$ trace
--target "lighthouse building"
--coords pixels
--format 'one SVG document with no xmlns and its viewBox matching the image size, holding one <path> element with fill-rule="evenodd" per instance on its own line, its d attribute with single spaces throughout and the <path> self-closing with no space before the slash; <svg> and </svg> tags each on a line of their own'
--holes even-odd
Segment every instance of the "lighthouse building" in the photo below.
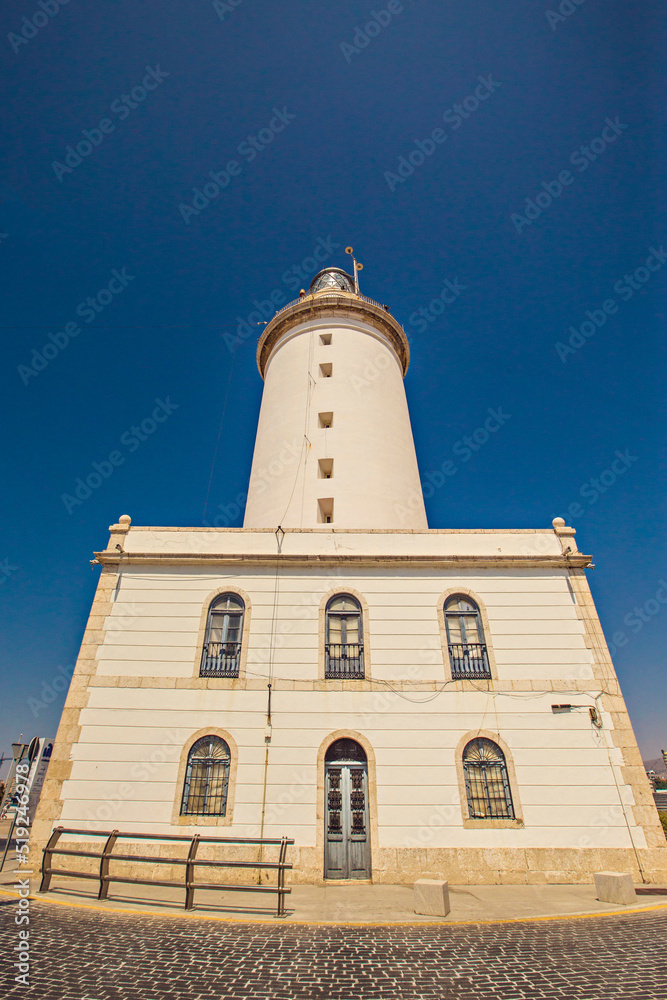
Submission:
<svg viewBox="0 0 667 1000">
<path fill-rule="evenodd" d="M 34 848 L 43 846 L 54 827 L 246 837 L 293 837 L 294 882 L 359 879 L 393 883 L 424 877 L 467 883 L 590 881 L 595 870 L 630 871 L 650 881 L 667 880 L 667 849 L 653 799 L 586 578 L 590 557 L 578 551 L 574 530 L 557 517 L 550 528 L 479 530 L 428 528 L 403 381 L 409 362 L 408 338 L 385 306 L 359 293 L 356 278 L 333 266 L 316 275 L 308 292 L 276 313 L 260 337 L 256 358 L 264 386 L 243 528 L 134 526 L 127 515 L 111 526 L 108 545 L 96 554 L 101 574 L 32 832 Z"/>
</svg>

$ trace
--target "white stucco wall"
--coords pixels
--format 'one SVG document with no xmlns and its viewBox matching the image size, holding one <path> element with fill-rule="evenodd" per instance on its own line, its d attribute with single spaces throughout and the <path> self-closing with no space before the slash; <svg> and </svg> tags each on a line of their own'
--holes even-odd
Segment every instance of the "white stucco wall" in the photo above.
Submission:
<svg viewBox="0 0 667 1000">
<path fill-rule="evenodd" d="M 316 752 L 328 735 L 342 728 L 361 732 L 373 748 L 377 764 L 377 816 L 380 847 L 596 847 L 631 847 L 603 733 L 591 725 L 588 710 L 599 690 L 565 569 L 444 569 L 403 566 L 282 568 L 277 576 L 272 566 L 131 566 L 125 569 L 98 654 L 97 678 L 80 716 L 81 734 L 73 749 L 73 769 L 63 788 L 63 823 L 170 833 L 181 750 L 194 733 L 210 725 L 229 731 L 239 748 L 232 834 L 258 835 L 261 809 L 270 635 L 277 636 L 272 661 L 273 704 L 265 835 L 292 835 L 302 847 L 316 844 Z M 465 829 L 454 752 L 460 739 L 481 729 L 499 733 L 511 752 L 525 826 L 520 829 Z M 195 658 L 202 610 L 211 591 L 238 586 L 249 596 L 250 627 L 245 689 L 234 689 L 229 682 L 212 680 L 203 688 Z M 367 644 L 371 681 L 345 691 L 339 682 L 318 681 L 318 634 L 321 599 L 334 588 L 359 592 L 368 606 Z M 447 682 L 437 612 L 440 596 L 451 587 L 474 591 L 486 609 L 497 674 L 495 682 Z M 530 533 L 427 533 L 432 547 L 457 545 L 463 536 L 469 549 L 521 548 Z M 150 532 L 132 528 L 126 550 L 145 551 Z M 391 535 L 391 545 L 420 549 L 422 535 Z M 566 702 L 580 706 L 568 714 L 553 714 L 551 705 Z M 217 545 L 230 545 L 231 532 L 217 532 Z M 379 536 L 350 534 L 351 546 Z M 253 545 L 272 539 L 267 534 L 254 536 Z M 636 827 L 639 847 L 644 834 Z"/>
<path fill-rule="evenodd" d="M 385 337 L 371 325 L 355 320 L 321 319 L 298 324 L 275 345 L 267 366 L 244 523 L 247 528 L 310 527 L 318 526 L 318 498 L 334 500 L 333 524 L 343 528 L 425 528 L 427 524 L 402 374 L 396 354 Z M 318 478 L 318 460 L 333 459 L 333 478 Z M 318 414 L 333 412 L 333 424 L 328 430 L 319 426 Z M 322 377 L 319 366 L 332 364 L 332 377 Z M 332 337 L 328 347 L 321 344 L 323 333 Z"/>
</svg>

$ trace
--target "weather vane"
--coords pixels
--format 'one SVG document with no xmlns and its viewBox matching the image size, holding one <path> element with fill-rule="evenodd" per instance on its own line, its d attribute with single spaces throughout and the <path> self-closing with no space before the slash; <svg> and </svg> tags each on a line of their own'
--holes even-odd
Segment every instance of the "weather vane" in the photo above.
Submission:
<svg viewBox="0 0 667 1000">
<path fill-rule="evenodd" d="M 359 290 L 358 271 L 363 270 L 363 264 L 357 262 L 353 255 L 353 266 L 355 289 L 356 294 L 360 294 Z M 352 255 L 354 254 L 353 248 L 349 246 L 345 248 L 345 253 Z"/>
</svg>

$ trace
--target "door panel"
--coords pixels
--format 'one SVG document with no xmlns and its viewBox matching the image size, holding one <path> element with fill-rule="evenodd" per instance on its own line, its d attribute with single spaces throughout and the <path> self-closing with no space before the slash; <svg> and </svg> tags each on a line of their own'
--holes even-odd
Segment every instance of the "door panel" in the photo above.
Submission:
<svg viewBox="0 0 667 1000">
<path fill-rule="evenodd" d="M 325 780 L 325 877 L 333 879 L 369 878 L 371 874 L 368 811 L 368 782 L 366 764 L 344 764 L 326 765 Z"/>
<path fill-rule="evenodd" d="M 339 767 L 328 767 L 326 773 L 325 792 L 326 796 L 325 861 L 325 878 L 346 878 L 345 870 L 346 866 L 346 855 L 343 831 L 343 798 L 342 794 L 343 776 L 343 769 Z"/>
</svg>

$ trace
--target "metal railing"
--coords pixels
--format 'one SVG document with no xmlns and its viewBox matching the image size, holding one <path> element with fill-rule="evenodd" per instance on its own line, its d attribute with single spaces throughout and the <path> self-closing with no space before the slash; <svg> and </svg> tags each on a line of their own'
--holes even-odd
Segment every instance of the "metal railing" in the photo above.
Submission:
<svg viewBox="0 0 667 1000">
<path fill-rule="evenodd" d="M 211 641 L 204 644 L 200 672 L 200 676 L 221 677 L 237 677 L 239 672 L 239 663 L 241 646 L 241 642 L 219 642 Z"/>
<path fill-rule="evenodd" d="M 218 837 L 167 835 L 97 831 L 58 827 L 53 832 L 44 850 L 41 869 L 42 879 L 39 892 L 48 892 L 53 875 L 94 880 L 99 881 L 98 900 L 106 899 L 112 882 L 146 885 L 157 885 L 185 889 L 185 909 L 193 909 L 195 889 L 269 893 L 278 895 L 276 917 L 285 917 L 285 895 L 291 893 L 291 889 L 285 886 L 285 871 L 293 868 L 292 864 L 285 861 L 288 846 L 294 844 L 294 840 L 284 837 L 280 839 L 260 838 L 222 838 Z M 233 885 L 195 881 L 195 867 L 221 868 L 266 869 L 278 872 L 276 886 L 249 884 Z M 209 843 L 260 847 L 260 858 L 264 846 L 279 846 L 278 861 L 203 860 L 196 857 L 199 845 Z M 190 842 L 187 858 L 146 856 L 135 854 L 112 854 L 113 849 L 118 839 L 161 841 L 179 843 Z M 185 867 L 184 879 L 180 881 L 141 877 L 122 876 L 110 873 L 109 868 L 112 861 L 180 865 Z M 72 857 L 99 859 L 100 864 L 98 873 L 72 871 L 53 867 L 52 860 L 55 854 Z M 58 842 L 63 834 L 91 837 L 106 837 L 103 851 L 78 850 L 71 847 L 59 847 Z"/>
<path fill-rule="evenodd" d="M 449 649 L 452 675 L 453 679 L 466 678 L 490 678 L 491 674 L 489 669 L 486 645 L 478 643 L 465 643 L 457 644 L 449 643 Z"/>
<path fill-rule="evenodd" d="M 317 293 L 318 299 L 329 293 L 333 295 L 340 294 L 353 294 L 358 298 L 375 306 L 387 312 L 390 312 L 387 306 L 375 300 L 360 293 L 355 293 L 345 292 L 340 289 L 332 289 L 325 291 L 321 291 Z M 276 311 L 272 319 L 289 309 L 298 303 L 305 301 L 305 299 L 314 297 L 312 293 L 307 293 L 306 296 L 300 297 L 287 303 L 287 304 Z"/>
<path fill-rule="evenodd" d="M 325 678 L 363 679 L 364 675 L 363 654 L 363 645 L 359 643 L 346 643 L 342 644 L 328 643 L 325 646 L 325 655 L 326 659 L 325 672 Z"/>
</svg>

